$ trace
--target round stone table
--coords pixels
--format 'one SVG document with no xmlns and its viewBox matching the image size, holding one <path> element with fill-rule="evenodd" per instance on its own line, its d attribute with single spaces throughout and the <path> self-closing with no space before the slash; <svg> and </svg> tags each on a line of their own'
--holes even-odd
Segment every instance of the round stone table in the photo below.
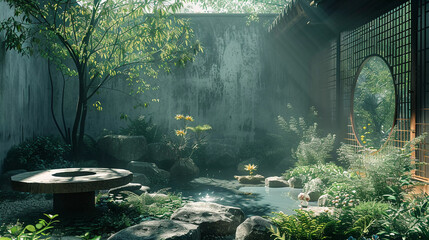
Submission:
<svg viewBox="0 0 429 240">
<path fill-rule="evenodd" d="M 101 190 L 108 189 L 124 185 L 132 181 L 133 177 L 132 172 L 123 169 L 103 168 L 65 168 L 58 169 L 35 171 L 18 174 L 11 177 L 11 185 L 13 190 L 24 192 L 37 193 L 44 193 L 53 194 L 53 207 L 55 213 L 76 213 L 93 210 L 95 206 L 95 190 Z"/>
</svg>

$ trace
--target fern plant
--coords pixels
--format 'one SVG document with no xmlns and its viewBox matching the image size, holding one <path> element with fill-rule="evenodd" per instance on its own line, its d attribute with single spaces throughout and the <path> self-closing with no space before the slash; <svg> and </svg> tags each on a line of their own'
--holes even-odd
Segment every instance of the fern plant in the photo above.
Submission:
<svg viewBox="0 0 429 240">
<path fill-rule="evenodd" d="M 325 232 L 326 228 L 331 225 L 335 225 L 337 221 L 330 218 L 318 217 L 314 217 L 312 212 L 305 211 L 301 210 L 295 210 L 297 215 L 287 215 L 281 212 L 273 213 L 275 217 L 269 217 L 275 227 L 271 227 L 270 230 L 272 234 L 276 240 L 313 240 L 326 239 Z"/>
</svg>

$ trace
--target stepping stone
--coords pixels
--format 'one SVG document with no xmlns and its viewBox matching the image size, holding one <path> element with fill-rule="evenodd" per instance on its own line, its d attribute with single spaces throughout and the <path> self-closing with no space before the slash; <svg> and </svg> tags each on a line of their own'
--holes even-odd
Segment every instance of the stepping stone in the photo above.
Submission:
<svg viewBox="0 0 429 240">
<path fill-rule="evenodd" d="M 234 176 L 234 178 L 238 180 L 239 183 L 244 184 L 259 184 L 264 182 L 264 176 L 257 174 L 259 175 L 255 175 L 249 176 L 251 175 L 239 176 Z"/>
<path fill-rule="evenodd" d="M 265 179 L 265 186 L 267 187 L 276 188 L 285 187 L 289 187 L 289 185 L 288 181 L 287 181 L 281 177 L 275 176 L 271 177 L 269 177 Z"/>
</svg>

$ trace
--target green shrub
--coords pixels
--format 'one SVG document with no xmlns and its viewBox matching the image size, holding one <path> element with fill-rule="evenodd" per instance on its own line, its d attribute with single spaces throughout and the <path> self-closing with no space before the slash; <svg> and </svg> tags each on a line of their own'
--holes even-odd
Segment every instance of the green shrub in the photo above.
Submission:
<svg viewBox="0 0 429 240">
<path fill-rule="evenodd" d="M 357 197 L 357 192 L 354 187 L 348 183 L 334 183 L 324 191 L 325 194 L 329 194 L 332 198 L 333 199 L 328 205 L 328 206 L 332 206 L 337 208 L 352 207 L 356 206 L 359 202 L 360 201 Z"/>
<path fill-rule="evenodd" d="M 37 137 L 34 139 L 27 140 L 20 144 L 11 148 L 7 154 L 3 167 L 5 171 L 16 169 L 37 170 L 55 168 L 69 167 L 73 164 L 68 159 L 70 151 L 70 145 L 65 144 L 59 139 L 51 137 Z"/>
<path fill-rule="evenodd" d="M 414 150 L 410 147 L 416 145 L 426 136 L 423 135 L 405 144 L 403 148 L 387 145 L 377 152 L 370 149 L 364 149 L 358 152 L 351 146 L 343 145 L 338 151 L 341 160 L 349 165 L 350 171 L 359 173 L 368 189 L 371 188 L 373 192 L 373 198 L 382 199 L 389 194 L 394 194 L 398 204 L 402 201 L 405 195 L 412 185 L 411 176 L 411 171 L 415 168 L 415 164 L 412 162 L 411 155 Z"/>
<path fill-rule="evenodd" d="M 130 119 L 127 125 L 127 127 L 123 128 L 120 129 L 120 134 L 124 135 L 135 136 L 145 136 L 146 139 L 148 143 L 152 143 L 161 141 L 162 133 L 161 135 L 162 132 L 159 127 L 152 122 L 152 118 L 148 118 L 144 116 L 141 116 L 136 119 Z"/>
<path fill-rule="evenodd" d="M 362 202 L 358 205 L 352 208 L 346 208 L 341 210 L 338 217 L 339 223 L 339 229 L 343 229 L 346 236 L 356 237 L 357 239 L 361 239 L 365 236 L 374 235 L 378 233 L 381 229 L 381 224 L 380 219 L 382 219 L 387 210 L 390 206 L 390 204 L 381 202 L 373 201 L 366 202 Z"/>
<path fill-rule="evenodd" d="M 429 221 L 428 217 L 429 197 L 424 198 L 426 199 L 415 201 L 403 201 L 399 206 L 393 205 L 388 208 L 384 217 L 380 220 L 382 229 L 379 233 L 379 235 L 386 238 L 386 239 L 401 240 L 407 239 L 411 240 L 418 239 L 429 239 Z"/>
<path fill-rule="evenodd" d="M 391 206 L 391 204 L 383 202 L 377 201 L 364 201 L 355 207 L 351 209 L 353 216 L 358 217 L 369 216 L 373 219 L 380 219 L 384 216 L 386 212 Z"/>
<path fill-rule="evenodd" d="M 292 169 L 286 171 L 283 175 L 285 179 L 289 179 L 292 177 L 297 177 L 302 179 L 304 184 L 315 178 L 320 178 L 324 184 L 328 186 L 335 182 L 340 182 L 349 181 L 353 176 L 342 168 L 332 163 L 326 164 L 320 164 L 304 166 L 299 166 Z"/>
</svg>

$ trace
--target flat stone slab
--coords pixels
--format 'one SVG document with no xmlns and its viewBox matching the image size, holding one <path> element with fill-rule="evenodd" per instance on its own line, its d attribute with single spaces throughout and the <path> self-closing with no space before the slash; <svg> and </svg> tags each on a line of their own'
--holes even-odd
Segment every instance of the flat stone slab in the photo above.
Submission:
<svg viewBox="0 0 429 240">
<path fill-rule="evenodd" d="M 199 227 L 200 226 L 184 222 L 171 220 L 153 220 L 151 221 L 145 221 L 141 223 L 127 228 L 120 231 L 107 239 L 110 240 L 173 240 L 199 240 L 201 239 Z"/>
<path fill-rule="evenodd" d="M 234 176 L 235 180 L 236 178 L 240 184 L 259 184 L 264 182 L 264 176 L 258 174 L 256 175 L 252 175 L 238 176 Z"/>
<path fill-rule="evenodd" d="M 121 186 L 131 182 L 133 176 L 132 172 L 123 169 L 103 168 L 65 168 L 61 169 L 58 169 L 35 171 L 18 174 L 11 177 L 12 190 L 33 193 L 49 193 L 53 194 L 64 193 L 72 193 L 91 192 L 97 190 L 109 189 Z"/>
</svg>

